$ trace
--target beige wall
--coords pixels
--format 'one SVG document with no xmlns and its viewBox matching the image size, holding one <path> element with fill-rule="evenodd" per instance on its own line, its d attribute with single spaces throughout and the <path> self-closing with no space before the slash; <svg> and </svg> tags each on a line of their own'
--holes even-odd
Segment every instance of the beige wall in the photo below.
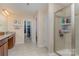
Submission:
<svg viewBox="0 0 79 59">
<path fill-rule="evenodd" d="M 46 45 L 45 41 L 46 43 L 46 40 L 48 40 L 46 37 L 47 35 L 45 31 L 46 30 L 45 27 L 46 24 L 45 23 L 46 19 L 45 18 L 47 15 L 48 11 L 47 7 L 46 9 L 40 9 L 37 13 L 37 17 L 36 15 L 37 19 L 37 41 L 38 45 L 37 43 L 38 47 L 47 47 L 44 45 Z"/>
<path fill-rule="evenodd" d="M 32 40 L 33 45 L 37 46 L 36 45 L 36 17 L 33 17 L 33 19 L 31 19 L 31 28 Z"/>
<path fill-rule="evenodd" d="M 39 48 L 40 47 L 44 47 L 44 39 L 43 30 L 44 26 L 43 28 L 43 22 L 44 18 L 43 14 L 41 10 L 38 11 L 37 20 L 37 36 L 38 40 L 37 40 Z"/>
<path fill-rule="evenodd" d="M 54 45 L 54 5 L 53 4 L 49 4 L 49 5 L 48 9 L 49 7 L 48 12 L 48 18 L 49 16 L 48 25 L 49 23 L 48 27 L 49 31 L 48 32 L 49 43 L 48 47 L 49 45 L 49 52 L 52 53 L 53 53 Z"/>
</svg>

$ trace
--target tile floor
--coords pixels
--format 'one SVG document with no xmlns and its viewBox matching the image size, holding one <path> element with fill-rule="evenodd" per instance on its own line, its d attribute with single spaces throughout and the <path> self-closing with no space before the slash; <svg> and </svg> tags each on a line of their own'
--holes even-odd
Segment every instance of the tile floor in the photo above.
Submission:
<svg viewBox="0 0 79 59">
<path fill-rule="evenodd" d="M 11 56 L 49 56 L 48 51 L 46 48 L 42 48 L 34 47 L 31 42 L 32 41 L 27 41 L 26 43 L 22 44 L 15 45 L 15 47 L 9 50 L 9 51 L 8 55 Z M 55 56 L 57 55 L 55 54 L 51 54 Z"/>
</svg>

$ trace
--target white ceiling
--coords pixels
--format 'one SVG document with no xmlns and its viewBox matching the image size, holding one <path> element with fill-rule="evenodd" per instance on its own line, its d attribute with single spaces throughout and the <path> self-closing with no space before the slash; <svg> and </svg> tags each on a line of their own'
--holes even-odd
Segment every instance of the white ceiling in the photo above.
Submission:
<svg viewBox="0 0 79 59">
<path fill-rule="evenodd" d="M 48 4 L 46 3 L 31 3 L 28 5 L 27 6 L 28 3 L 0 3 L 0 10 L 5 9 L 9 10 L 11 12 L 17 15 L 21 15 L 19 14 L 23 15 L 24 13 L 24 15 L 29 14 L 27 15 L 35 14 L 38 10 L 43 8 L 47 8 Z M 54 5 L 56 9 L 54 10 L 57 11 L 59 9 L 63 8 L 65 6 L 70 5 L 66 3 L 61 4 L 63 3 L 58 3 L 54 4 Z"/>
<path fill-rule="evenodd" d="M 28 6 L 27 3 L 0 3 L 0 9 L 7 9 L 15 14 L 33 14 L 37 12 L 40 8 L 44 8 L 48 6 L 47 5 L 46 3 L 30 3 Z"/>
</svg>

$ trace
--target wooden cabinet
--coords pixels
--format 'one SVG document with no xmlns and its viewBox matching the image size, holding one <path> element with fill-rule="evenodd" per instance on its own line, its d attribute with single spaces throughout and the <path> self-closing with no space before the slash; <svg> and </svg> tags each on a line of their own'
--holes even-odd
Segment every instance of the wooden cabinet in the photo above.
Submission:
<svg viewBox="0 0 79 59">
<path fill-rule="evenodd" d="M 4 50 L 3 48 L 4 52 L 4 56 L 7 56 L 8 54 L 8 42 L 4 44 L 3 46 Z"/>
<path fill-rule="evenodd" d="M 15 43 L 15 35 L 14 35 L 8 39 L 8 49 L 14 48 L 13 47 Z"/>
<path fill-rule="evenodd" d="M 0 49 L 0 56 L 7 56 L 8 54 L 8 42 L 7 42 L 1 46 Z"/>
<path fill-rule="evenodd" d="M 9 35 L 0 40 L 0 56 L 8 56 L 8 49 L 10 49 L 14 47 L 15 43 L 15 34 L 10 34 L 12 35 Z"/>
<path fill-rule="evenodd" d="M 0 56 L 3 56 L 4 54 L 4 50 L 3 46 L 0 46 Z"/>
</svg>

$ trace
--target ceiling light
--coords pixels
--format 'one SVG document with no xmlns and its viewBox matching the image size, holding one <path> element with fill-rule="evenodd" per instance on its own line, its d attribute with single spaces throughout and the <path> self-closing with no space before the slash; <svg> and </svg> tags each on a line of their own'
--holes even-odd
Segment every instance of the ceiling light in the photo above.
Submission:
<svg viewBox="0 0 79 59">
<path fill-rule="evenodd" d="M 4 16 L 7 16 L 4 12 L 3 10 L 2 13 Z"/>
<path fill-rule="evenodd" d="M 8 11 L 6 10 L 8 9 L 3 9 L 2 12 L 5 16 L 9 16 L 10 15 Z"/>
<path fill-rule="evenodd" d="M 9 15 L 8 11 L 6 10 L 3 11 L 8 15 Z"/>
</svg>

